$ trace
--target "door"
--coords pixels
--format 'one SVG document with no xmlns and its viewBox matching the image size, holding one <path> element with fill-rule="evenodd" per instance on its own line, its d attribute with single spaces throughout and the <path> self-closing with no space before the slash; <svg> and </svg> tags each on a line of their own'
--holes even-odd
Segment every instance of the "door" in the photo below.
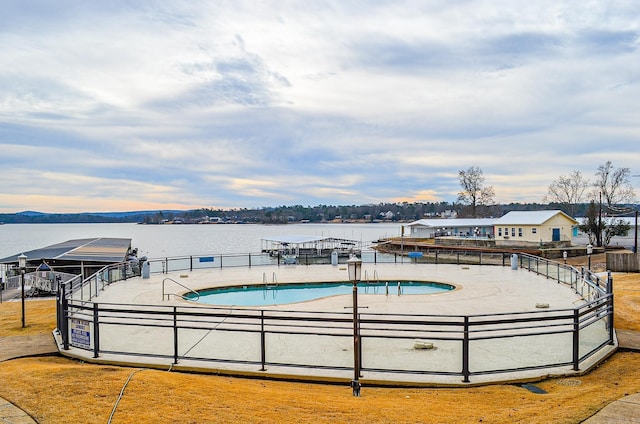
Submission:
<svg viewBox="0 0 640 424">
<path fill-rule="evenodd" d="M 560 228 L 553 228 L 552 231 L 552 241 L 555 242 L 560 241 Z"/>
</svg>

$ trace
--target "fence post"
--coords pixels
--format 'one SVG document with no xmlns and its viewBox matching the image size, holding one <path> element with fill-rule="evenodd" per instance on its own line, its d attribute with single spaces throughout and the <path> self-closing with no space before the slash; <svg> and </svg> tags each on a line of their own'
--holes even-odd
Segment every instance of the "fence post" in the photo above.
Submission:
<svg viewBox="0 0 640 424">
<path fill-rule="evenodd" d="M 579 371 L 579 359 L 580 361 L 579 350 L 579 308 L 574 309 L 573 326 L 573 371 Z"/>
<path fill-rule="evenodd" d="M 64 289 L 64 285 L 60 284 L 57 291 L 56 304 L 56 327 L 61 334 L 62 328 L 62 299 L 61 294 Z M 2 283 L 0 281 L 0 296 L 2 288 L 1 285 Z"/>
<path fill-rule="evenodd" d="M 99 318 L 98 303 L 93 303 L 93 321 L 94 343 L 94 353 L 93 357 L 96 358 L 99 356 L 100 341 L 99 332 L 99 324 L 98 320 Z"/>
<path fill-rule="evenodd" d="M 362 359 L 363 351 L 361 333 L 361 325 L 362 321 L 360 312 L 359 314 L 358 312 L 358 321 L 357 336 L 358 342 L 360 346 L 359 351 L 359 364 L 358 366 L 360 373 L 359 377 L 362 377 L 362 370 L 363 366 L 362 365 Z"/>
<path fill-rule="evenodd" d="M 174 365 L 178 363 L 178 335 L 177 314 L 177 308 L 175 305 L 173 308 L 173 322 L 174 354 L 174 361 L 173 363 Z"/>
<path fill-rule="evenodd" d="M 546 279 L 549 279 L 549 262 L 550 261 L 546 260 Z"/>
<path fill-rule="evenodd" d="M 261 371 L 265 371 L 266 370 L 265 366 L 266 362 L 266 338 L 264 326 L 264 310 L 261 310 L 261 328 L 260 332 L 261 336 Z"/>
<path fill-rule="evenodd" d="M 248 256 L 249 268 L 251 268 L 251 255 L 249 252 Z"/>
<path fill-rule="evenodd" d="M 63 342 L 63 350 L 69 350 L 68 320 L 68 301 L 66 297 L 66 292 L 65 287 L 66 286 L 62 285 L 61 298 L 61 326 L 60 330 Z"/>
<path fill-rule="evenodd" d="M 607 271 L 607 287 L 608 303 L 611 305 L 608 309 L 609 339 L 609 345 L 614 345 L 614 307 L 613 284 L 613 280 L 612 276 L 611 271 Z"/>
<path fill-rule="evenodd" d="M 193 271 L 193 256 L 190 256 L 190 271 Z"/>
<path fill-rule="evenodd" d="M 465 315 L 464 320 L 464 326 L 462 348 L 462 366 L 463 382 L 467 383 L 470 382 L 469 375 L 470 377 L 469 362 L 469 317 Z"/>
</svg>

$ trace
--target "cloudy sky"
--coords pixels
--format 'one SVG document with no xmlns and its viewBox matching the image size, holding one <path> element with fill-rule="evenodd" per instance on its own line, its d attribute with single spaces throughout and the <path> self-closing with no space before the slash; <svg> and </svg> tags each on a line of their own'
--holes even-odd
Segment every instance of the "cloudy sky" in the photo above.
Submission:
<svg viewBox="0 0 640 424">
<path fill-rule="evenodd" d="M 577 169 L 590 178 L 606 160 L 640 175 L 640 4 L 637 0 L 601 1 L 518 0 L 326 1 L 149 1 L 47 1 L 2 0 L 0 12 L 0 212 L 31 210 L 50 212 L 112 211 L 202 207 L 225 208 L 289 205 L 360 204 L 394 201 L 454 201 L 459 190 L 458 170 L 479 166 L 500 202 L 540 202 L 550 182 Z"/>
</svg>

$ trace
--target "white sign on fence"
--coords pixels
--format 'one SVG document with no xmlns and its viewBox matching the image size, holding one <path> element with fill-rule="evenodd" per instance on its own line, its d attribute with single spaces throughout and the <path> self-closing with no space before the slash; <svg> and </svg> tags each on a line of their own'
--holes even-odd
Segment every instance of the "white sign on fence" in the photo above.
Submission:
<svg viewBox="0 0 640 424">
<path fill-rule="evenodd" d="M 90 321 L 83 320 L 77 319 L 71 319 L 71 344 L 77 347 L 91 349 L 91 342 Z"/>
</svg>

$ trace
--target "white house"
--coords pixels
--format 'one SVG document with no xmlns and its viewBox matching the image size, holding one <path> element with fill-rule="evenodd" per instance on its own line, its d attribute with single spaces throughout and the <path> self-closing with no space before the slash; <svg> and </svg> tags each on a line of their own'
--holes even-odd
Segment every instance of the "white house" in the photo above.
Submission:
<svg viewBox="0 0 640 424">
<path fill-rule="evenodd" d="M 497 245 L 513 245 L 534 244 L 554 242 L 571 242 L 573 236 L 577 235 L 577 228 L 578 222 L 573 218 L 559 210 L 544 210 L 542 211 L 511 211 L 500 218 L 468 219 L 422 219 L 406 225 L 408 232 L 407 237 L 418 238 L 431 238 L 444 236 L 463 237 L 478 237 L 495 239 Z"/>
<path fill-rule="evenodd" d="M 561 242 L 571 242 L 573 236 L 577 234 L 577 229 L 578 221 L 563 212 L 559 210 L 544 210 L 542 211 L 511 211 L 495 221 L 495 227 L 494 229 L 496 241 L 506 241 L 510 242 L 500 244 L 509 244 Z"/>
</svg>

